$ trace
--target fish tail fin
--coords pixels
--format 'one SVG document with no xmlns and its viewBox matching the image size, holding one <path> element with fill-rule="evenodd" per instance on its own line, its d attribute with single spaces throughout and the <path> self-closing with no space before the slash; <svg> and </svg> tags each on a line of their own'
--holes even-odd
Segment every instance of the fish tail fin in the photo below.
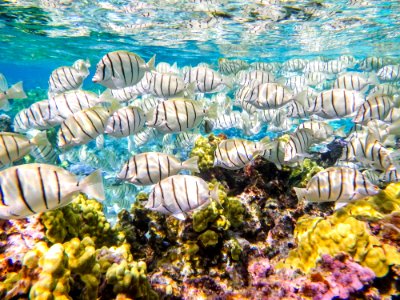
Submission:
<svg viewBox="0 0 400 300">
<path fill-rule="evenodd" d="M 219 103 L 215 102 L 213 103 L 207 108 L 206 113 L 207 117 L 209 117 L 211 119 L 216 119 L 218 116 L 218 104 Z"/>
<path fill-rule="evenodd" d="M 195 96 L 196 82 L 193 82 L 186 85 L 184 91 L 183 90 L 183 95 L 185 98 L 194 99 Z"/>
<path fill-rule="evenodd" d="M 102 102 L 111 103 L 116 100 L 112 95 L 111 92 L 111 90 L 107 88 L 104 92 L 100 94 L 99 98 L 99 102 Z"/>
<path fill-rule="evenodd" d="M 44 146 L 48 144 L 49 144 L 49 140 L 48 142 L 46 131 L 42 131 L 37 134 L 31 139 L 31 143 L 37 146 Z"/>
<path fill-rule="evenodd" d="M 182 163 L 182 168 L 186 169 L 192 171 L 190 172 L 200 173 L 198 166 L 198 161 L 199 157 L 198 156 L 194 156 L 183 162 Z"/>
<path fill-rule="evenodd" d="M 27 96 L 24 91 L 23 88 L 23 84 L 21 80 L 20 82 L 19 82 L 15 84 L 6 91 L 8 92 L 6 92 L 9 99 L 23 99 L 27 98 Z"/>
<path fill-rule="evenodd" d="M 89 60 L 90 59 L 82 60 L 84 59 L 80 59 L 76 61 L 75 61 L 72 67 L 80 72 L 80 74 L 86 77 L 89 75 L 89 69 L 87 69 L 91 66 Z"/>
<path fill-rule="evenodd" d="M 396 150 L 395 150 L 389 154 L 389 157 L 392 164 L 395 168 L 396 170 L 400 170 L 400 149 Z"/>
<path fill-rule="evenodd" d="M 368 124 L 367 125 L 369 134 L 379 141 L 382 141 L 387 134 L 387 133 L 386 129 L 380 128 L 378 124 L 380 122 L 368 122 Z"/>
<path fill-rule="evenodd" d="M 234 82 L 234 77 L 229 75 L 224 75 L 226 76 L 222 76 L 222 81 L 225 86 L 231 89 L 233 88 Z"/>
<path fill-rule="evenodd" d="M 89 175 L 79 182 L 80 191 L 85 194 L 89 197 L 101 201 L 105 199 L 105 195 L 102 176 L 100 170 L 96 170 L 96 171 Z"/>
<path fill-rule="evenodd" d="M 303 200 L 301 199 L 306 199 L 307 191 L 307 189 L 305 188 L 301 188 L 295 187 L 293 188 L 299 201 Z"/>
<path fill-rule="evenodd" d="M 152 55 L 154 56 L 147 62 L 147 66 L 149 70 L 155 70 L 155 61 L 156 55 Z"/>
<path fill-rule="evenodd" d="M 211 199 L 212 199 L 218 203 L 220 206 L 221 204 L 221 203 L 219 199 L 218 192 L 219 183 L 217 182 L 214 187 L 210 193 Z"/>
<path fill-rule="evenodd" d="M 335 136 L 344 138 L 345 137 L 348 135 L 345 133 L 345 127 L 347 126 L 343 126 L 339 128 L 338 127 L 338 131 L 337 129 L 334 134 L 335 134 Z"/>
<path fill-rule="evenodd" d="M 380 81 L 376 73 L 374 72 L 370 72 L 368 77 L 367 80 L 368 84 L 371 85 L 376 85 L 380 83 Z"/>
</svg>

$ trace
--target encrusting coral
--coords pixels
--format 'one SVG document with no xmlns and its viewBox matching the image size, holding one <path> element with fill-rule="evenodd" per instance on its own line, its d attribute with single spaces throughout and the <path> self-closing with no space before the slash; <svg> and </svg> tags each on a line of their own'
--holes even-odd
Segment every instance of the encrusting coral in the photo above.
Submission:
<svg viewBox="0 0 400 300">
<path fill-rule="evenodd" d="M 391 184 L 383 191 L 378 195 L 351 203 L 336 212 L 331 216 L 325 218 L 308 216 L 301 217 L 297 222 L 295 233 L 296 242 L 298 247 L 290 252 L 284 264 L 280 264 L 280 266 L 299 268 L 305 272 L 308 272 L 315 267 L 318 260 L 323 254 L 335 255 L 343 252 L 352 256 L 354 260 L 364 266 L 373 270 L 377 277 L 384 277 L 388 272 L 391 265 L 400 265 L 400 253 L 394 246 L 387 244 L 381 242 L 378 237 L 373 235 L 367 223 L 358 219 L 368 218 L 381 219 L 385 214 L 398 210 L 400 201 L 398 194 L 400 188 L 400 184 Z"/>
</svg>

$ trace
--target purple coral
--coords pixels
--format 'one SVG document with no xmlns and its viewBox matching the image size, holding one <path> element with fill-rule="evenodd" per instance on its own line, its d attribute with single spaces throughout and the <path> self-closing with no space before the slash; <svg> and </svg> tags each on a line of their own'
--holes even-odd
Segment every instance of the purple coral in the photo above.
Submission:
<svg viewBox="0 0 400 300">
<path fill-rule="evenodd" d="M 375 277 L 374 272 L 368 268 L 362 266 L 351 260 L 344 255 L 339 255 L 334 258 L 328 255 L 323 255 L 321 258 L 319 267 L 315 269 L 311 276 L 311 282 L 307 282 L 302 288 L 302 292 L 306 295 L 311 297 L 315 300 L 323 300 L 332 299 L 336 297 L 343 299 L 349 298 L 350 294 L 361 290 L 366 285 L 370 284 Z"/>
</svg>

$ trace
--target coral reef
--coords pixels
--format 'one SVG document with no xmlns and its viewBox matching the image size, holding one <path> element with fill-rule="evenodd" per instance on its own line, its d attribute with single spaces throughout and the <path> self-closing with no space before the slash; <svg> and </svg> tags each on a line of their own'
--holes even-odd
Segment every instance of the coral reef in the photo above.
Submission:
<svg viewBox="0 0 400 300">
<path fill-rule="evenodd" d="M 296 242 L 298 247 L 290 252 L 288 257 L 285 262 L 284 266 L 299 268 L 305 272 L 309 272 L 315 266 L 318 259 L 324 254 L 336 255 L 342 252 L 347 253 L 362 265 L 368 267 L 374 271 L 377 277 L 384 277 L 389 271 L 390 266 L 395 265 L 400 265 L 400 254 L 396 247 L 381 242 L 378 237 L 373 235 L 367 223 L 356 218 L 382 218 L 384 213 L 388 213 L 398 209 L 399 201 L 398 193 L 400 186 L 399 184 L 391 184 L 382 192 L 376 196 L 354 202 L 337 211 L 331 216 L 324 218 L 320 217 L 308 216 L 301 217 L 297 222 L 295 233 Z"/>
<path fill-rule="evenodd" d="M 68 206 L 55 210 L 43 213 L 41 217 L 42 222 L 46 229 L 46 238 L 52 243 L 61 243 L 74 237 L 78 237 L 82 239 L 87 236 L 92 238 L 97 246 L 104 244 L 111 245 L 116 243 L 112 229 L 103 212 L 102 204 L 85 196 L 81 194 Z"/>
</svg>

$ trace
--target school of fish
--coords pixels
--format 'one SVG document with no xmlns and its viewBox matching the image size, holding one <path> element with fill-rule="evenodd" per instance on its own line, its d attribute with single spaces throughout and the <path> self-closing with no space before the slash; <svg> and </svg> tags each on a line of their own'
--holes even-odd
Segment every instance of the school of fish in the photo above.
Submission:
<svg viewBox="0 0 400 300">
<path fill-rule="evenodd" d="M 390 57 L 367 57 L 358 59 L 349 55 L 331 58 L 321 57 L 310 59 L 295 58 L 284 61 L 252 62 L 222 58 L 214 65 L 179 66 L 165 62 L 156 63 L 155 55 L 146 62 L 140 55 L 126 50 L 117 50 L 105 54 L 97 64 L 95 73 L 91 79 L 103 93 L 83 90 L 83 82 L 89 76 L 90 60 L 79 59 L 71 66 L 60 66 L 49 75 L 48 99 L 36 102 L 16 114 L 13 121 L 13 132 L 0 132 L 0 218 L 19 218 L 67 205 L 79 191 L 99 200 L 104 200 L 111 193 L 120 196 L 147 186 L 151 188 L 146 208 L 184 220 L 189 212 L 205 206 L 213 200 L 218 202 L 217 187 L 211 190 L 207 182 L 193 174 L 199 173 L 198 157 L 186 157 L 198 136 L 223 131 L 232 136 L 216 145 L 213 166 L 238 171 L 259 157 L 271 162 L 279 169 L 295 166 L 308 157 L 312 159 L 320 153 L 329 151 L 328 145 L 336 139 L 341 139 L 345 145 L 341 155 L 334 165 L 314 175 L 305 188 L 293 188 L 298 198 L 313 202 L 334 202 L 339 207 L 357 199 L 378 193 L 383 184 L 400 181 L 400 152 L 396 140 L 400 133 L 400 61 Z M 27 97 L 20 82 L 9 88 L 5 77 L 0 74 L 0 109 L 8 111 L 14 102 Z M 57 128 L 57 145 L 50 143 L 46 136 L 46 129 Z M 119 156 L 109 147 L 111 143 L 124 150 L 130 157 Z M 30 153 L 36 161 L 31 164 L 20 164 L 21 159 Z M 72 173 L 59 165 L 65 159 L 75 166 Z M 112 186 L 103 186 L 104 177 L 114 180 Z M 75 173 L 88 176 L 81 179 Z M 159 145 L 147 147 L 154 142 Z"/>
</svg>

